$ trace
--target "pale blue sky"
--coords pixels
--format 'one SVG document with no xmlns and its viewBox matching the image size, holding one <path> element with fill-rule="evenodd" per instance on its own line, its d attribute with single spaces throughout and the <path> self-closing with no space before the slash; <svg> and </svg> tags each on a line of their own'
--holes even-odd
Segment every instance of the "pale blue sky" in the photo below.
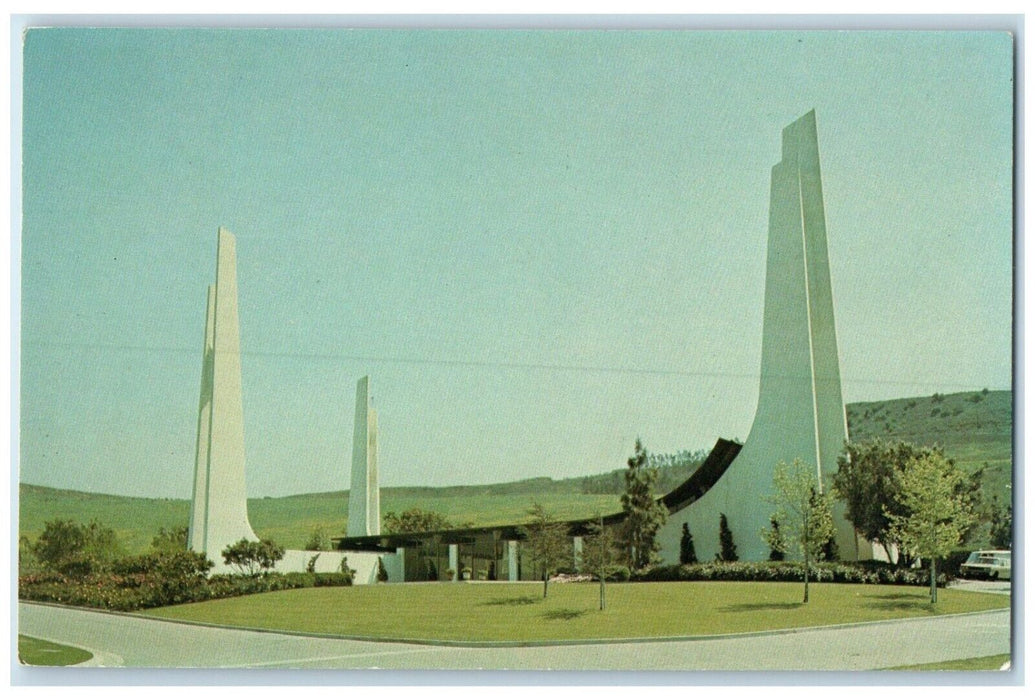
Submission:
<svg viewBox="0 0 1035 700">
<path fill-rule="evenodd" d="M 1010 386 L 1012 275 L 1012 41 L 1004 33 L 132 30 L 31 30 L 24 49 L 21 479 L 30 483 L 127 494 L 187 497 L 192 477 L 206 287 L 214 278 L 216 227 L 224 225 L 237 235 L 249 494 L 272 495 L 347 488 L 356 379 L 369 373 L 380 422 L 382 484 L 438 485 L 591 474 L 623 466 L 637 435 L 655 452 L 710 447 L 718 436 L 746 438 L 757 398 L 770 167 L 780 159 L 780 129 L 808 109 L 817 109 L 837 328 L 845 397 L 848 402 Z"/>
</svg>

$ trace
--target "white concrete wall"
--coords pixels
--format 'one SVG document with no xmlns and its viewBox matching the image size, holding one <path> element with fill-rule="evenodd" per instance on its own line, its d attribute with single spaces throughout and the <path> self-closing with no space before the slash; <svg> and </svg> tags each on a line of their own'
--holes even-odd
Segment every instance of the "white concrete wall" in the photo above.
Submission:
<svg viewBox="0 0 1035 700">
<path fill-rule="evenodd" d="M 312 557 L 318 554 L 314 570 L 318 573 L 339 572 L 342 558 L 347 557 L 349 567 L 355 570 L 354 585 L 376 584 L 378 556 L 382 558 L 389 575 L 389 582 L 403 581 L 401 575 L 393 576 L 393 569 L 399 571 L 401 558 L 398 554 L 349 551 L 324 551 L 286 550 L 284 556 L 273 569 L 279 573 L 305 572 Z M 209 573 L 215 574 L 239 573 L 235 568 L 225 565 L 221 558 Z"/>
</svg>

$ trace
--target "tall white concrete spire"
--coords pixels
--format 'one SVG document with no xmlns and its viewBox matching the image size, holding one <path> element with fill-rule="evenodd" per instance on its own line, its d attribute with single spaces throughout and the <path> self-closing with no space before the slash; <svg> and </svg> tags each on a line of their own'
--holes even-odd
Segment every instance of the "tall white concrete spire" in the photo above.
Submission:
<svg viewBox="0 0 1035 700">
<path fill-rule="evenodd" d="M 377 414 L 370 401 L 369 376 L 364 376 L 357 383 L 352 466 L 348 508 L 347 537 L 354 537 L 374 535 L 380 534 L 380 519 L 378 471 Z"/>
<path fill-rule="evenodd" d="M 683 522 L 689 523 L 698 552 L 707 560 L 717 551 L 719 514 L 726 514 L 741 559 L 764 560 L 770 552 L 758 533 L 769 527 L 772 508 L 762 499 L 772 491 L 774 469 L 781 460 L 789 464 L 798 459 L 815 468 L 820 481 L 829 487 L 847 432 L 839 369 L 815 113 L 810 111 L 783 129 L 781 161 L 772 168 L 761 364 L 758 401 L 753 426 L 740 452 L 719 480 L 695 502 L 672 517 L 662 532 L 665 559 L 677 560 L 679 532 Z M 858 540 L 840 505 L 835 511 L 836 539 L 841 559 L 869 557 L 866 543 Z"/>
<path fill-rule="evenodd" d="M 223 227 L 218 232 L 216 284 L 209 287 L 199 413 L 194 490 L 189 527 L 188 544 L 193 551 L 206 552 L 215 562 L 226 546 L 241 539 L 258 540 L 248 521 L 245 476 L 244 427 L 236 269 L 236 242 L 234 236 Z"/>
</svg>

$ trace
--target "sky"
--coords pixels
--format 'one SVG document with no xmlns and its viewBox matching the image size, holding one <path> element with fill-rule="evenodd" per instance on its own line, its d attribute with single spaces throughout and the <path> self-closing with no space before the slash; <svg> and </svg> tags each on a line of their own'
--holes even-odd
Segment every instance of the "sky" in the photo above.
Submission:
<svg viewBox="0 0 1035 700">
<path fill-rule="evenodd" d="M 841 372 L 845 402 L 1011 387 L 1012 373 L 1013 39 L 1002 32 L 528 31 L 32 29 L 23 37 L 20 480 L 24 483 L 128 495 L 187 498 L 192 483 L 207 286 L 214 281 L 216 232 L 223 225 L 236 235 L 248 493 L 260 497 L 348 488 L 356 381 L 368 374 L 378 418 L 382 486 L 488 483 L 542 476 L 573 477 L 622 468 L 639 436 L 652 453 L 712 447 L 717 437 L 746 438 L 758 396 L 770 168 L 780 160 L 780 129 L 810 109 L 816 109 Z"/>
</svg>

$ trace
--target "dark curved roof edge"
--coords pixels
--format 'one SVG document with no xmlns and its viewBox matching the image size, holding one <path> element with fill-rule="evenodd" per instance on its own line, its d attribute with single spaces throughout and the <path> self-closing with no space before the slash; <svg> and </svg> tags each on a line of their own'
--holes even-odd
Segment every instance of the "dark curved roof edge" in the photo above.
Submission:
<svg viewBox="0 0 1035 700">
<path fill-rule="evenodd" d="M 711 452 L 702 464 L 687 480 L 664 496 L 659 499 L 668 509 L 670 514 L 679 511 L 691 504 L 705 494 L 722 476 L 739 453 L 742 447 L 742 443 L 719 438 Z"/>
<path fill-rule="evenodd" d="M 721 478 L 742 448 L 742 443 L 719 438 L 709 455 L 688 479 L 674 489 L 656 500 L 665 506 L 670 514 L 685 508 L 701 497 Z M 463 543 L 476 534 L 497 531 L 502 539 L 524 539 L 523 524 L 505 524 L 453 529 L 426 533 L 380 535 L 361 537 L 332 538 L 339 550 L 351 547 L 374 548 L 391 552 L 393 547 L 414 546 L 432 536 L 438 536 L 443 543 Z M 564 521 L 571 535 L 580 535 L 588 533 L 590 524 L 600 521 L 598 517 Z M 625 518 L 623 511 L 603 516 L 604 525 L 616 525 Z"/>
</svg>

